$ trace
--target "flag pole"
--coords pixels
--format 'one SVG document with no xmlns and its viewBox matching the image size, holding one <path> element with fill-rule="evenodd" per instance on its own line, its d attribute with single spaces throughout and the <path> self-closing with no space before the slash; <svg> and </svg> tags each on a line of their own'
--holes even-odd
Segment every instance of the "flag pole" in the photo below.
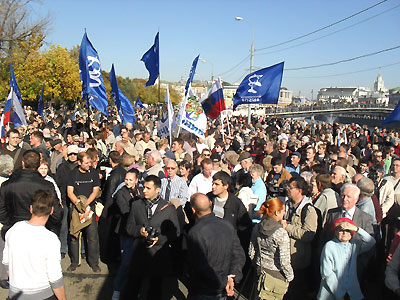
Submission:
<svg viewBox="0 0 400 300">
<path fill-rule="evenodd" d="M 225 131 L 224 126 L 225 128 L 224 120 L 223 120 L 221 115 L 220 115 L 222 128 L 221 132 L 222 134 L 222 138 L 225 143 L 225 134 L 224 136 Z"/>
<path fill-rule="evenodd" d="M 179 115 L 182 109 L 182 105 L 183 105 L 183 111 L 187 101 L 188 95 L 190 93 L 187 93 L 184 97 L 183 102 L 182 104 L 180 110 L 179 108 L 178 115 Z M 182 115 L 180 115 L 177 134 L 176 137 L 177 138 L 178 138 L 181 130 L 181 126 L 180 126 L 182 122 Z M 188 90 L 189 92 L 189 89 Z"/>
<path fill-rule="evenodd" d="M 3 128 L 4 126 L 3 127 L 4 117 L 4 112 L 1 117 L 0 124 L 0 138 L 3 138 L 2 133 Z M 5 139 L 5 136 L 4 137 Z"/>
<path fill-rule="evenodd" d="M 158 91 L 158 104 L 162 103 L 161 102 L 160 90 L 161 80 L 160 62 L 160 60 L 158 56 L 159 66 L 159 76 Z M 160 49 L 159 42 L 158 47 L 158 54 L 160 57 Z M 160 31 L 160 30 L 158 27 L 158 35 Z"/>
</svg>

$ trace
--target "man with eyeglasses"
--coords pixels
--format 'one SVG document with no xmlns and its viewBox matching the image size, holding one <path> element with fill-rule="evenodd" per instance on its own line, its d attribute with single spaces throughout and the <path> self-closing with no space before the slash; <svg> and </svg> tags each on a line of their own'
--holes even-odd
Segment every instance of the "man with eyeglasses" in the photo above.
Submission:
<svg viewBox="0 0 400 300">
<path fill-rule="evenodd" d="M 67 242 L 68 230 L 68 225 L 67 218 L 68 214 L 67 197 L 67 181 L 71 173 L 78 165 L 77 160 L 78 150 L 78 146 L 74 145 L 70 145 L 67 149 L 67 159 L 59 165 L 56 171 L 56 177 L 55 175 L 56 182 L 60 190 L 61 194 L 61 198 L 63 209 L 63 217 L 62 221 L 60 234 L 61 250 L 61 257 L 64 258 L 67 252 L 68 248 Z"/>
<path fill-rule="evenodd" d="M 34 132 L 38 131 L 38 129 L 36 127 L 31 124 L 31 125 L 28 126 L 26 135 L 24 136 L 23 141 L 28 144 L 30 143 L 30 135 Z"/>
<path fill-rule="evenodd" d="M 291 263 L 295 274 L 295 278 L 290 284 L 288 293 L 293 297 L 298 292 L 304 292 L 307 284 L 305 278 L 309 277 L 310 273 L 308 269 L 311 263 L 312 255 L 312 242 L 318 227 L 318 217 L 317 212 L 311 201 L 311 199 L 305 196 L 309 189 L 308 185 L 304 178 L 300 177 L 295 177 L 290 179 L 288 188 L 287 189 L 287 195 L 289 199 L 286 204 L 287 208 L 284 220 L 281 221 L 282 226 L 287 232 L 290 238 L 291 258 Z"/>
<path fill-rule="evenodd" d="M 178 168 L 176 161 L 169 159 L 166 163 L 166 167 L 165 167 L 168 177 L 161 179 L 161 189 L 160 194 L 165 201 L 169 201 L 172 199 L 179 199 L 181 205 L 184 207 L 186 203 L 189 199 L 189 192 L 188 187 L 185 180 L 181 177 L 176 175 Z"/>
<path fill-rule="evenodd" d="M 0 150 L 0 154 L 6 155 L 4 154 L 6 154 L 12 157 L 14 162 L 14 171 L 17 169 L 22 167 L 22 158 L 25 151 L 25 150 L 19 147 L 19 143 L 20 137 L 19 131 L 15 129 L 11 129 L 11 130 L 7 132 L 7 138 L 8 142 L 6 146 Z"/>
</svg>

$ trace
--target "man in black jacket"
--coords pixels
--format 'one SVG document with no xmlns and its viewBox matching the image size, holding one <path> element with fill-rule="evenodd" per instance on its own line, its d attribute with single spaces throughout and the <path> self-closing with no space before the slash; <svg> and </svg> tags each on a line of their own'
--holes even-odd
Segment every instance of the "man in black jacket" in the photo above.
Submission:
<svg viewBox="0 0 400 300">
<path fill-rule="evenodd" d="M 196 193 L 191 196 L 191 206 L 196 218 L 196 223 L 189 232 L 188 237 L 188 251 L 190 268 L 189 291 L 189 299 L 193 300 L 198 299 L 226 299 L 225 296 L 233 296 L 234 292 L 234 285 L 240 281 L 242 277 L 242 271 L 245 261 L 245 256 L 236 233 L 233 227 L 230 223 L 215 216 L 211 209 L 212 204 L 206 195 L 200 193 Z"/>
<path fill-rule="evenodd" d="M 144 199 L 138 200 L 132 203 L 130 214 L 127 221 L 126 232 L 135 239 L 133 247 L 133 270 L 135 270 L 133 285 L 135 285 L 135 289 L 139 288 L 143 281 L 149 281 L 148 290 L 144 292 L 149 300 L 166 299 L 170 299 L 172 284 L 177 284 L 167 282 L 173 279 L 172 268 L 171 243 L 176 240 L 180 233 L 177 215 L 175 207 L 160 197 L 161 183 L 160 178 L 154 175 L 148 175 L 144 180 Z M 136 290 L 130 293 L 130 297 L 136 300 L 137 292 Z"/>
<path fill-rule="evenodd" d="M 119 259 L 120 257 L 119 236 L 115 233 L 115 229 L 118 220 L 115 216 L 118 212 L 114 203 L 112 196 L 116 189 L 125 179 L 126 171 L 120 163 L 121 159 L 121 155 L 116 151 L 111 151 L 108 157 L 109 163 L 112 169 L 104 185 L 102 196 L 102 202 L 104 206 L 99 224 L 99 240 L 101 257 L 104 262 L 111 262 Z"/>
<path fill-rule="evenodd" d="M 42 177 L 37 170 L 40 165 L 40 154 L 34 150 L 28 150 L 23 154 L 22 169 L 13 173 L 9 180 L 3 183 L 0 190 L 0 221 L 3 225 L 2 234 L 5 235 L 6 231 L 18 221 L 28 220 L 31 218 L 30 207 L 32 197 L 36 191 L 41 190 L 48 191 L 54 194 L 54 204 L 53 202 L 54 211 L 46 224 L 46 227 L 58 235 L 63 215 L 63 213 L 60 201 L 57 197 L 53 184 Z"/>
<path fill-rule="evenodd" d="M 109 163 L 112 169 L 106 181 L 102 195 L 102 203 L 104 204 L 104 208 L 102 213 L 102 217 L 106 218 L 108 216 L 109 210 L 113 203 L 112 195 L 115 191 L 118 186 L 125 180 L 126 170 L 120 165 L 121 159 L 120 154 L 116 151 L 111 151 L 108 157 Z"/>
<path fill-rule="evenodd" d="M 218 171 L 213 177 L 212 192 L 206 194 L 212 203 L 212 210 L 216 216 L 229 222 L 237 231 L 239 238 L 244 249 L 248 249 L 249 241 L 252 227 L 252 223 L 248 213 L 244 205 L 240 199 L 228 191 L 231 181 L 231 177 L 225 171 Z"/>
</svg>

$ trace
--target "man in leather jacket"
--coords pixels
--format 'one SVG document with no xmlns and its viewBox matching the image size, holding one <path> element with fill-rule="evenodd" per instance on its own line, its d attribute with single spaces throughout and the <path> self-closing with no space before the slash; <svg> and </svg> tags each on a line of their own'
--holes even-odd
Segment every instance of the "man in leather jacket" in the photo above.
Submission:
<svg viewBox="0 0 400 300">
<path fill-rule="evenodd" d="M 49 191 L 55 195 L 53 206 L 54 211 L 47 222 L 46 227 L 58 235 L 60 229 L 63 213 L 60 201 L 57 197 L 53 184 L 42 177 L 37 170 L 40 165 L 40 154 L 34 150 L 29 150 L 24 153 L 22 163 L 22 169 L 13 173 L 9 180 L 3 183 L 0 190 L 0 221 L 3 225 L 2 234 L 5 235 L 6 231 L 18 221 L 28 220 L 31 218 L 30 207 L 32 196 L 39 190 Z"/>
</svg>

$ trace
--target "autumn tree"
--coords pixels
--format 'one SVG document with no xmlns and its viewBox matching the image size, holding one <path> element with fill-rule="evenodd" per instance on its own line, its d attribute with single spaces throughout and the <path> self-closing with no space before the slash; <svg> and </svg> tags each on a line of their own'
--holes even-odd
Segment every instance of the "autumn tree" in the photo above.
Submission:
<svg viewBox="0 0 400 300">
<path fill-rule="evenodd" d="M 81 86 L 78 61 L 73 59 L 70 53 L 67 49 L 58 45 L 56 46 L 51 46 L 46 55 L 47 60 L 46 69 L 49 73 L 46 80 L 48 86 L 46 95 L 52 95 L 52 98 L 59 100 L 75 100 L 80 97 L 81 91 Z"/>
</svg>

